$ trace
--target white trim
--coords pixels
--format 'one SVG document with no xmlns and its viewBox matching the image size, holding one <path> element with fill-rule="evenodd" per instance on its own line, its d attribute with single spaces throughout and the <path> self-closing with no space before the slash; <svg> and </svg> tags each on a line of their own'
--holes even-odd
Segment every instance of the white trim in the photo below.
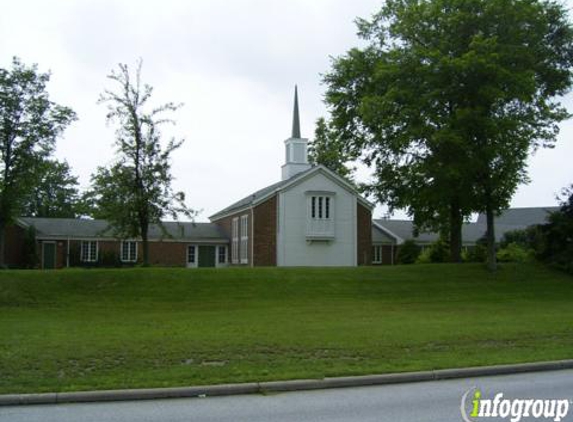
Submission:
<svg viewBox="0 0 573 422">
<path fill-rule="evenodd" d="M 138 242 L 135 240 L 122 240 L 120 243 L 120 261 L 126 263 L 136 263 L 138 259 Z M 123 257 L 123 252 L 124 244 L 128 244 L 127 243 L 131 244 L 131 243 L 135 244 L 135 257 L 134 259 L 130 259 L 131 251 L 131 247 L 128 247 L 128 249 L 127 254 L 128 258 L 124 260 Z"/>
<path fill-rule="evenodd" d="M 254 268 L 254 210 L 255 209 L 251 208 L 251 217 L 250 226 L 251 232 L 250 249 L 251 253 L 250 258 L 251 256 L 250 262 L 250 266 Z"/>
<path fill-rule="evenodd" d="M 284 192 L 277 193 L 277 236 L 276 247 L 276 266 L 285 266 L 285 249 L 286 247 L 284 243 L 285 221 L 285 207 Z"/>
<path fill-rule="evenodd" d="M 352 225 L 353 239 L 353 246 L 355 251 L 354 258 L 353 266 L 358 266 L 359 259 L 358 255 L 359 251 L 358 242 L 358 217 L 357 213 L 358 201 L 352 201 L 352 221 L 353 221 Z"/>
<path fill-rule="evenodd" d="M 372 224 L 385 233 L 395 239 L 397 244 L 399 245 L 403 243 L 404 243 L 404 239 L 403 239 L 388 229 L 382 226 L 373 219 L 372 220 Z"/>
<path fill-rule="evenodd" d="M 80 262 L 85 263 L 93 263 L 98 262 L 99 254 L 99 240 L 87 239 L 82 239 L 84 240 L 80 240 Z M 94 243 L 96 244 L 95 253 L 95 259 L 84 259 L 83 246 L 84 243 Z M 91 252 L 89 252 L 88 255 L 91 255 Z"/>
<path fill-rule="evenodd" d="M 231 226 L 231 261 L 234 265 L 239 263 L 239 217 L 232 217 Z"/>
<path fill-rule="evenodd" d="M 216 252 L 216 267 L 224 267 L 228 266 L 229 258 L 228 251 L 228 247 L 225 245 L 214 245 L 216 249 L 215 254 Z M 222 248 L 225 252 L 225 258 L 224 262 L 220 262 L 219 259 L 220 251 Z"/>
<path fill-rule="evenodd" d="M 383 244 L 373 244 L 372 247 L 372 261 L 371 259 L 372 264 L 382 264 L 382 252 Z M 377 261 L 376 256 L 376 250 L 379 250 L 379 258 Z"/>
<path fill-rule="evenodd" d="M 186 256 L 185 257 L 186 267 L 189 268 L 198 268 L 199 248 L 197 244 L 188 244 L 186 248 L 185 247 L 185 252 Z M 189 262 L 189 250 L 192 246 L 194 249 L 194 262 Z"/>
<path fill-rule="evenodd" d="M 249 252 L 248 248 L 249 244 L 249 214 L 244 214 L 240 216 L 240 236 L 239 259 L 241 264 L 249 264 Z"/>
</svg>

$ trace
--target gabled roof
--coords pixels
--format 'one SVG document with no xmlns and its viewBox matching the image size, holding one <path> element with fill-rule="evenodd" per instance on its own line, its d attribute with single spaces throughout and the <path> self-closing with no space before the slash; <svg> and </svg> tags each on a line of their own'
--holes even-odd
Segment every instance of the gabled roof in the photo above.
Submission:
<svg viewBox="0 0 573 422">
<path fill-rule="evenodd" d="M 559 211 L 559 207 L 553 206 L 547 207 L 535 207 L 513 208 L 508 209 L 502 212 L 499 216 L 495 217 L 495 224 L 527 226 L 547 223 L 547 218 L 551 212 Z M 482 212 L 478 217 L 477 224 L 486 224 L 486 215 Z"/>
<path fill-rule="evenodd" d="M 357 195 L 358 199 L 365 205 L 371 208 L 375 207 L 371 203 L 362 198 L 356 187 L 352 183 L 338 175 L 322 165 L 318 165 L 295 175 L 289 179 L 278 182 L 261 189 L 247 196 L 209 217 L 211 221 L 217 220 L 234 213 L 251 207 L 269 198 L 280 191 L 288 189 L 289 187 L 298 183 L 314 173 L 322 172 L 343 187 Z"/>
<path fill-rule="evenodd" d="M 523 229 L 531 225 L 545 223 L 549 213 L 558 210 L 558 207 L 539 207 L 535 208 L 512 208 L 503 212 L 499 217 L 495 218 L 495 239 L 499 242 L 508 231 Z M 414 235 L 414 225 L 412 221 L 408 220 L 378 219 L 374 219 L 373 227 L 395 238 L 398 244 L 410 239 L 420 243 L 433 243 L 439 239 L 439 234 L 435 232 L 421 232 L 416 238 Z M 462 227 L 462 242 L 473 244 L 482 238 L 486 232 L 486 220 L 485 215 L 480 214 L 476 223 L 464 223 Z"/>
<path fill-rule="evenodd" d="M 102 238 L 115 238 L 107 220 L 76 219 L 58 218 L 35 218 L 25 217 L 19 219 L 21 225 L 28 226 L 35 226 L 38 238 L 63 238 L 79 239 Z M 212 223 L 176 222 L 162 222 L 166 233 L 164 233 L 158 225 L 154 224 L 149 227 L 149 240 L 209 241 L 218 242 L 224 241 L 227 242 L 227 238 L 218 226 Z"/>
</svg>

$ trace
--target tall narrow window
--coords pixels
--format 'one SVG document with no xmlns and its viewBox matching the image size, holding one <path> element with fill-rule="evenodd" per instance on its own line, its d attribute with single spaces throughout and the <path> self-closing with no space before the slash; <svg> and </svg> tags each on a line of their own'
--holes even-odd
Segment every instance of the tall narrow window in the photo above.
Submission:
<svg viewBox="0 0 573 422">
<path fill-rule="evenodd" d="M 225 264 L 227 260 L 227 250 L 226 246 L 218 246 L 218 263 L 221 264 Z"/>
<path fill-rule="evenodd" d="M 196 262 L 196 246 L 194 245 L 190 245 L 188 246 L 187 255 L 187 260 L 188 264 L 195 264 Z"/>
<path fill-rule="evenodd" d="M 372 249 L 372 262 L 377 264 L 381 264 L 382 262 L 382 245 L 374 245 Z"/>
<path fill-rule="evenodd" d="M 231 259 L 233 264 L 238 263 L 239 259 L 239 219 L 240 218 L 236 217 L 232 219 L 232 226 L 231 230 L 232 234 L 232 242 Z"/>
<path fill-rule="evenodd" d="M 240 229 L 241 233 L 240 244 L 240 263 L 244 264 L 248 263 L 248 215 L 241 215 L 241 222 Z"/>
<path fill-rule="evenodd" d="M 330 219 L 332 214 L 332 198 L 328 196 L 311 196 L 310 199 L 310 213 L 312 219 Z"/>
<path fill-rule="evenodd" d="M 311 199 L 311 216 L 312 218 L 316 218 L 316 198 L 314 195 Z"/>
<path fill-rule="evenodd" d="M 137 262 L 137 242 L 133 241 L 123 241 L 121 245 L 121 262 Z"/>
<path fill-rule="evenodd" d="M 81 262 L 96 262 L 98 255 L 98 245 L 97 241 L 81 241 Z"/>
</svg>

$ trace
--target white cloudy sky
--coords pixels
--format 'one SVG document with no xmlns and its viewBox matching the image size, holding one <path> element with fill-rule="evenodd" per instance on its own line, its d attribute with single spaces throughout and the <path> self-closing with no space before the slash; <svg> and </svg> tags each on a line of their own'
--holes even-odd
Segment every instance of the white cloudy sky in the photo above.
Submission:
<svg viewBox="0 0 573 422">
<path fill-rule="evenodd" d="M 374 0 L 166 0 L 160 1 L 62 0 L 20 0 L 3 3 L 0 18 L 0 67 L 9 67 L 12 56 L 19 56 L 26 64 L 37 63 L 40 70 L 53 72 L 49 90 L 54 101 L 74 108 L 79 118 L 58 143 L 57 156 L 69 162 L 85 188 L 97 166 L 109 164 L 114 158 L 113 128 L 105 125 L 105 106 L 96 104 L 99 94 L 110 85 L 105 76 L 120 62 L 133 65 L 140 56 L 143 60 L 143 80 L 154 87 L 154 102 L 174 101 L 186 104 L 175 116 L 178 124 L 168 133 L 187 140 L 172 158 L 176 189 L 185 191 L 191 207 L 202 210 L 197 221 L 204 221 L 213 213 L 257 189 L 280 180 L 280 168 L 284 159 L 283 140 L 290 135 L 293 88 L 295 82 L 299 87 L 302 135 L 312 137 L 315 119 L 326 114 L 320 75 L 329 69 L 329 57 L 342 54 L 357 43 L 354 17 L 369 17 L 382 3 Z M 530 161 L 531 184 L 520 187 L 511 206 L 555 205 L 555 194 L 573 181 L 571 161 L 573 154 L 573 121 L 563 123 L 556 149 L 539 151 Z M 573 112 L 573 94 L 564 99 Z M 385 209 L 378 206 L 374 215 L 381 216 Z"/>
</svg>

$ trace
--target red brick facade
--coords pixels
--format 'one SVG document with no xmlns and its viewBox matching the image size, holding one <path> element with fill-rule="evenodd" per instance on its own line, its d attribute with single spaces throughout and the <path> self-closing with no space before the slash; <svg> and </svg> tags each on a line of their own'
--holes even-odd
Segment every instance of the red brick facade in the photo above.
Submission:
<svg viewBox="0 0 573 422">
<path fill-rule="evenodd" d="M 277 266 L 277 217 L 278 195 L 276 195 L 255 207 L 253 211 L 254 215 L 254 266 Z"/>
<path fill-rule="evenodd" d="M 371 255 L 372 243 L 372 218 L 370 210 L 359 202 L 357 204 L 357 265 L 371 265 L 372 261 Z"/>
</svg>

